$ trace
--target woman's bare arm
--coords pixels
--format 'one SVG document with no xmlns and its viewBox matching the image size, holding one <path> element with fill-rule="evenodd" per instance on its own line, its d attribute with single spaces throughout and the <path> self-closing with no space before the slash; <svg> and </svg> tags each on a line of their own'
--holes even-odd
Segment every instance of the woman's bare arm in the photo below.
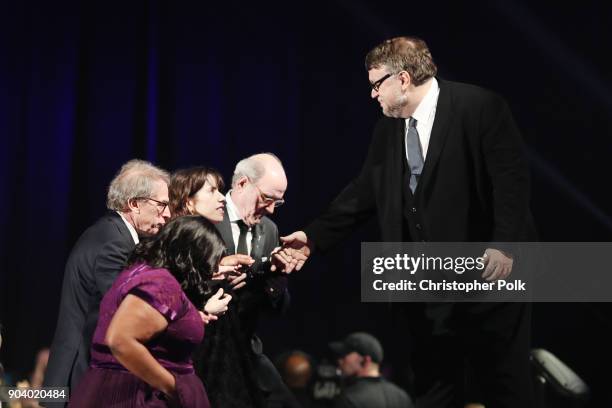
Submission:
<svg viewBox="0 0 612 408">
<path fill-rule="evenodd" d="M 145 346 L 147 342 L 167 328 L 168 324 L 165 318 L 149 304 L 135 295 L 128 294 L 121 303 L 114 316 L 107 331 L 105 340 L 115 358 L 132 373 L 154 388 L 159 390 L 172 397 L 175 391 L 175 378 L 170 372 L 160 365 L 158 361 L 154 358 Z"/>
</svg>

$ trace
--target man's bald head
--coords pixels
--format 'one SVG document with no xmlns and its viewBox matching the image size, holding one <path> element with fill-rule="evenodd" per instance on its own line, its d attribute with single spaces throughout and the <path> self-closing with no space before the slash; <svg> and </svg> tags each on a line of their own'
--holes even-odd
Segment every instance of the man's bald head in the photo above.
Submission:
<svg viewBox="0 0 612 408">
<path fill-rule="evenodd" d="M 280 184 L 276 187 L 283 187 L 284 184 L 283 192 L 287 187 L 287 180 L 284 169 L 280 160 L 277 156 L 271 153 L 260 153 L 251 156 L 240 161 L 236 166 L 232 179 L 232 188 L 234 188 L 241 178 L 246 177 L 252 182 L 255 183 L 259 182 L 264 176 L 268 175 L 272 180 Z"/>
<path fill-rule="evenodd" d="M 273 214 L 275 206 L 283 202 L 283 198 L 288 182 L 283 166 L 279 158 L 271 153 L 260 153 L 241 160 L 236 166 L 232 179 L 232 198 L 246 224 L 251 226 L 260 222 L 262 216 Z"/>
</svg>

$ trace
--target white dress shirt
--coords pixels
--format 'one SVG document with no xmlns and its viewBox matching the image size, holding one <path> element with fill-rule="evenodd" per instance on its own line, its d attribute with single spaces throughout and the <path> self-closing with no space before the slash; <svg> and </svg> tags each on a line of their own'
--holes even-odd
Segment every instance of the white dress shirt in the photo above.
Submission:
<svg viewBox="0 0 612 408">
<path fill-rule="evenodd" d="M 123 221 L 126 225 L 135 244 L 137 245 L 139 242 L 139 238 L 137 233 L 135 229 L 126 219 L 121 213 L 117 211 Z"/>
<path fill-rule="evenodd" d="M 231 190 L 229 190 L 225 196 L 226 200 L 226 207 L 231 226 L 232 236 L 235 250 L 237 251 L 239 237 L 240 235 L 240 228 L 236 222 L 243 219 L 242 218 L 236 206 L 233 202 L 231 198 Z M 246 242 L 249 256 L 252 248 L 252 229 L 253 228 L 249 227 L 246 236 Z"/>
</svg>

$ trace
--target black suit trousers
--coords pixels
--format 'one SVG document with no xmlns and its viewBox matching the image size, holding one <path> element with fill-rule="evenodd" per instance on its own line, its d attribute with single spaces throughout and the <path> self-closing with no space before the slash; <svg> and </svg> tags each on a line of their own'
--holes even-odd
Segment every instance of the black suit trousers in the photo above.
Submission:
<svg viewBox="0 0 612 408">
<path fill-rule="evenodd" d="M 531 305 L 524 303 L 430 303 L 407 306 L 408 318 L 411 322 L 415 343 L 415 352 L 411 362 L 416 375 L 414 385 L 417 408 L 438 408 L 463 407 L 467 401 L 481 402 L 488 408 L 533 408 L 533 396 L 529 358 L 529 337 Z M 466 389 L 473 391 L 466 395 Z"/>
</svg>

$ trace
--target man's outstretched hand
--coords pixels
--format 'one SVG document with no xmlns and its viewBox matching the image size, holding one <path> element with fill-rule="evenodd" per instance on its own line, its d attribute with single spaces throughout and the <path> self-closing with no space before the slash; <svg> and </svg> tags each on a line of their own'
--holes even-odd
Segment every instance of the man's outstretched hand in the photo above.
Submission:
<svg viewBox="0 0 612 408">
<path fill-rule="evenodd" d="M 313 250 L 313 245 L 311 241 L 309 241 L 306 235 L 303 231 L 297 231 L 289 235 L 280 238 L 284 246 L 276 249 L 273 253 L 272 271 L 278 270 L 288 274 L 295 270 L 298 271 L 301 269 Z"/>
</svg>

